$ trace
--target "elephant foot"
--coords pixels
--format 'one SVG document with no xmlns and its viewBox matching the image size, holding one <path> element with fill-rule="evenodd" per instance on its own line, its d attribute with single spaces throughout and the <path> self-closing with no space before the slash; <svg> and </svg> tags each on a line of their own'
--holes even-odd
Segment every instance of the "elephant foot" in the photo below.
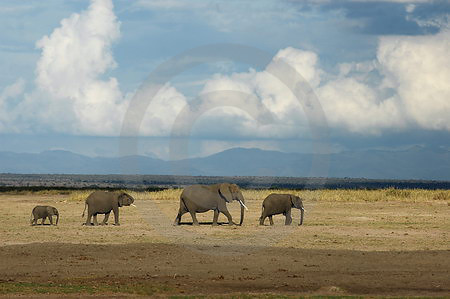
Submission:
<svg viewBox="0 0 450 299">
<path fill-rule="evenodd" d="M 220 224 L 216 223 L 214 223 L 213 221 L 212 226 L 218 226 Z"/>
<path fill-rule="evenodd" d="M 197 222 L 195 222 L 194 221 L 193 226 L 199 226 L 201 225 Z"/>
<path fill-rule="evenodd" d="M 112 225 L 116 226 L 120 226 L 120 223 L 115 223 Z"/>
</svg>

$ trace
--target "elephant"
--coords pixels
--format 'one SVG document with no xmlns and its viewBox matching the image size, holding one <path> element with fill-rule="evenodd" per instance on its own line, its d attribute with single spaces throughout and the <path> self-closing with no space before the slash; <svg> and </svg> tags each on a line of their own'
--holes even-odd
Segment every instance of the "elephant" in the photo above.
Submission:
<svg viewBox="0 0 450 299">
<path fill-rule="evenodd" d="M 285 225 L 290 225 L 292 222 L 291 211 L 292 207 L 300 209 L 301 213 L 299 225 L 302 225 L 305 210 L 303 206 L 302 199 L 296 195 L 286 194 L 280 194 L 272 193 L 265 198 L 262 204 L 262 213 L 260 219 L 260 225 L 264 225 L 264 221 L 266 217 L 269 217 L 270 225 L 273 225 L 273 221 L 272 216 L 278 214 L 282 214 L 286 216 Z"/>
<path fill-rule="evenodd" d="M 54 207 L 50 206 L 35 206 L 32 211 L 31 215 L 30 224 L 34 226 L 35 225 L 37 225 L 37 221 L 38 219 L 42 219 L 41 225 L 44 225 L 44 223 L 47 217 L 50 221 L 50 224 L 53 225 L 53 219 L 52 221 L 53 216 L 57 216 L 55 225 L 57 225 L 59 220 L 59 214 L 58 210 Z"/>
<path fill-rule="evenodd" d="M 248 210 L 245 204 L 244 198 L 239 188 L 236 184 L 222 183 L 223 184 L 205 185 L 192 185 L 185 188 L 184 189 L 180 197 L 180 205 L 178 213 L 175 220 L 174 225 L 179 225 L 183 214 L 189 212 L 193 221 L 193 225 L 199 225 L 198 221 L 196 217 L 196 213 L 202 213 L 213 209 L 214 213 L 212 225 L 214 226 L 218 225 L 219 211 L 227 217 L 229 225 L 237 225 L 233 222 L 232 217 L 225 205 L 235 200 L 239 202 L 241 206 L 241 217 L 239 225 L 242 225 L 244 218 L 244 208 Z"/>
<path fill-rule="evenodd" d="M 88 196 L 85 202 L 85 207 L 83 212 L 82 217 L 84 217 L 87 206 L 88 208 L 88 213 L 86 221 L 83 225 L 91 225 L 91 218 L 93 215 L 93 225 L 98 226 L 97 218 L 97 214 L 106 214 L 101 224 L 102 225 L 107 225 L 108 219 L 112 209 L 114 213 L 115 221 L 114 225 L 119 226 L 119 207 L 132 205 L 133 207 L 134 198 L 128 194 L 124 192 L 115 192 L 99 191 L 95 191 Z"/>
</svg>

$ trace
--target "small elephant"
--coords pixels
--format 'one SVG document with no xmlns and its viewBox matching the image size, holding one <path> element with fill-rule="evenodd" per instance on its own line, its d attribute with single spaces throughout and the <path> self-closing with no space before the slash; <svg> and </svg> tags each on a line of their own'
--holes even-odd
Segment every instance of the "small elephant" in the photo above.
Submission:
<svg viewBox="0 0 450 299">
<path fill-rule="evenodd" d="M 107 225 L 108 219 L 111 211 L 115 212 L 114 213 L 115 221 L 114 225 L 119 226 L 119 207 L 132 205 L 133 207 L 134 198 L 128 194 L 124 192 L 115 192 L 99 191 L 95 191 L 88 196 L 85 202 L 85 207 L 83 212 L 82 217 L 84 217 L 87 206 L 88 208 L 88 213 L 86 221 L 83 225 L 91 225 L 91 219 L 93 216 L 93 225 L 98 226 L 97 218 L 97 214 L 106 214 L 101 224 L 102 225 Z"/>
<path fill-rule="evenodd" d="M 54 207 L 50 206 L 37 206 L 33 208 L 31 215 L 30 224 L 34 226 L 35 225 L 37 225 L 37 221 L 38 219 L 42 219 L 41 225 L 44 225 L 44 223 L 47 217 L 49 220 L 51 225 L 53 225 L 53 223 L 52 216 L 56 216 L 56 224 L 54 225 L 57 225 L 59 220 L 59 214 L 58 210 Z"/>
<path fill-rule="evenodd" d="M 262 214 L 260 218 L 260 225 L 264 225 L 264 221 L 266 217 L 269 217 L 270 225 L 273 225 L 273 221 L 272 216 L 278 214 L 282 214 L 286 216 L 285 225 L 290 225 L 292 222 L 291 211 L 292 207 L 300 209 L 301 213 L 299 225 L 302 225 L 303 221 L 304 212 L 305 210 L 301 198 L 295 195 L 287 194 L 280 194 L 272 193 L 263 200 L 262 207 Z"/>
</svg>

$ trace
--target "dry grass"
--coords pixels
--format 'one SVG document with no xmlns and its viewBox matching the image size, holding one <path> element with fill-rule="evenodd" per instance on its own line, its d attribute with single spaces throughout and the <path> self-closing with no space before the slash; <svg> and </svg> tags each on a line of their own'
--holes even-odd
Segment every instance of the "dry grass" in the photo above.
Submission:
<svg viewBox="0 0 450 299">
<path fill-rule="evenodd" d="M 271 193 L 286 193 L 295 194 L 309 201 L 322 201 L 345 202 L 386 202 L 390 201 L 413 202 L 435 202 L 437 201 L 450 203 L 450 190 L 434 190 L 412 189 L 403 189 L 387 188 L 389 189 L 367 190 L 353 190 L 349 189 L 333 190 L 274 190 L 262 189 L 256 190 L 254 189 L 242 190 L 245 200 L 262 200 Z M 137 200 L 146 200 L 150 199 L 157 200 L 178 200 L 183 189 L 167 189 L 160 191 L 146 192 L 126 191 Z M 71 201 L 83 201 L 94 190 L 85 190 L 81 191 L 71 191 L 69 197 Z"/>
<path fill-rule="evenodd" d="M 84 207 L 84 200 L 90 191 L 77 191 L 67 195 L 15 195 L 1 194 L 0 199 L 2 206 L 0 213 L 0 245 L 40 242 L 52 242 L 92 244 L 113 243 L 117 244 L 140 243 L 171 242 L 187 244 L 246 244 L 323 249 L 394 250 L 448 249 L 450 220 L 448 216 L 449 207 L 448 190 L 433 191 L 415 190 L 337 190 L 307 191 L 243 190 L 248 209 L 242 228 L 223 226 L 212 229 L 210 225 L 204 225 L 200 227 L 184 226 L 175 229 L 172 225 L 179 207 L 179 188 L 156 192 L 130 192 L 136 199 L 137 208 L 125 207 L 120 210 L 121 226 L 87 227 L 81 225 L 86 219 L 81 217 Z M 299 211 L 293 210 L 294 225 L 290 227 L 283 227 L 284 217 L 280 215 L 274 217 L 275 227 L 259 226 L 262 199 L 271 192 L 292 192 L 303 196 L 306 209 L 304 226 L 298 227 Z M 60 224 L 56 227 L 30 226 L 29 221 L 32 208 L 37 204 L 54 205 L 60 212 Z M 234 218 L 239 219 L 239 204 L 234 203 L 227 205 Z M 212 212 L 197 214 L 200 222 L 211 222 Z M 182 222 L 191 222 L 190 216 L 186 214 L 182 217 Z M 219 221 L 226 221 L 225 216 L 219 215 Z"/>
</svg>

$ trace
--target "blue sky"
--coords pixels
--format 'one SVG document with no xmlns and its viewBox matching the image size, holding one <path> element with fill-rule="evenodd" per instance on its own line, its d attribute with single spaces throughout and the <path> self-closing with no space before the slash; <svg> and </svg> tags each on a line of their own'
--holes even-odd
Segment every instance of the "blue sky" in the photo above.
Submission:
<svg viewBox="0 0 450 299">
<path fill-rule="evenodd" d="M 287 62 L 313 91 L 325 118 L 322 124 L 329 130 L 329 137 L 321 141 L 330 143 L 329 151 L 372 149 L 402 150 L 416 144 L 450 149 L 450 22 L 450 3 L 446 1 L 326 1 L 243 1 L 115 0 L 72 1 L 4 0 L 0 4 L 0 127 L 0 151 L 37 152 L 52 149 L 63 149 L 92 156 L 111 156 L 136 153 L 167 159 L 188 156 L 203 156 L 233 147 L 253 147 L 290 152 L 310 152 L 314 150 L 310 114 L 285 84 L 273 76 L 273 72 L 282 72 L 277 62 Z M 165 62 L 185 53 L 198 53 L 198 47 L 220 44 L 224 52 L 232 51 L 230 44 L 260 51 L 269 57 L 268 63 L 255 66 L 248 57 L 240 60 L 213 59 L 178 73 L 160 88 L 147 107 L 141 109 L 143 119 L 127 114 L 136 99 L 136 91 L 143 90 L 142 97 L 151 97 L 143 88 L 152 84 L 145 79 Z M 124 118 L 138 127 L 131 137 L 138 142 L 138 148 L 124 149 L 121 144 L 128 142 L 130 133 L 123 130 Z M 171 154 L 171 139 L 185 138 L 189 147 L 179 156 Z M 176 126 L 193 129 L 187 132 L 175 131 Z M 204 113 L 195 114 L 194 101 Z"/>
</svg>

